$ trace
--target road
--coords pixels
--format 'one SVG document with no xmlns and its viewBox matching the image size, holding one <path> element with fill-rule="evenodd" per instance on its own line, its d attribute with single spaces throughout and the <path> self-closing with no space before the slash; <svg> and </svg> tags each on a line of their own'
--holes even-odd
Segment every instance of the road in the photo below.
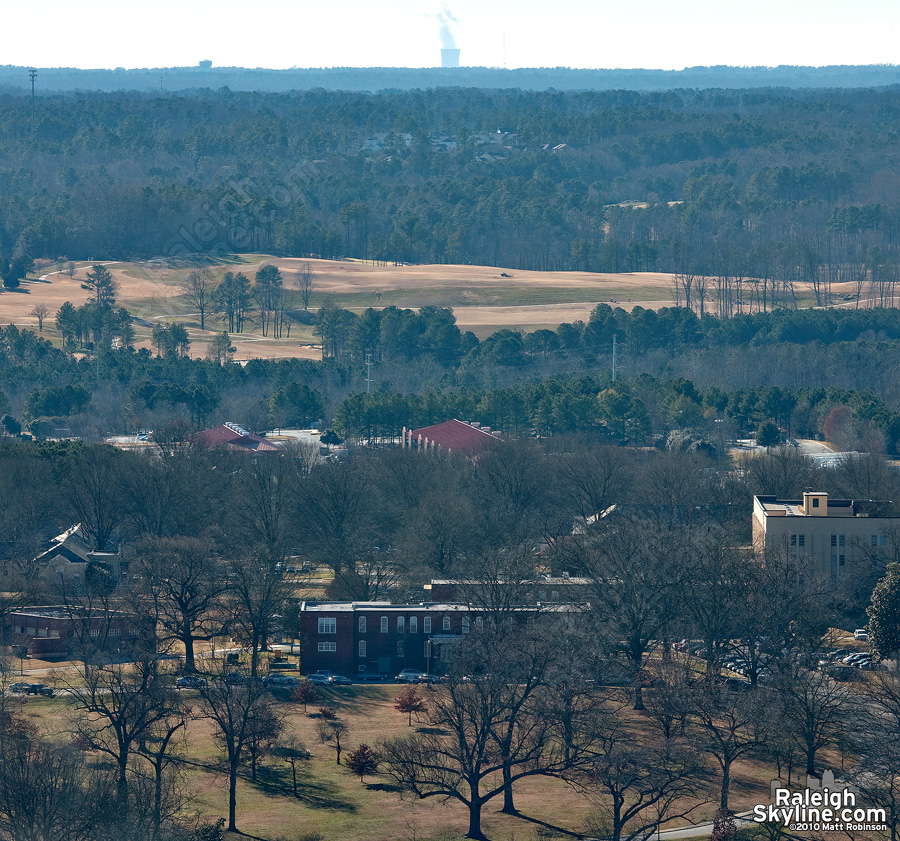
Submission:
<svg viewBox="0 0 900 841">
<path fill-rule="evenodd" d="M 681 839 L 705 837 L 711 835 L 714 824 L 710 821 L 691 825 L 662 830 L 655 836 L 661 841 L 675 841 L 675 839 Z M 750 818 L 751 812 L 735 814 L 735 825 L 738 830 L 755 824 Z"/>
</svg>

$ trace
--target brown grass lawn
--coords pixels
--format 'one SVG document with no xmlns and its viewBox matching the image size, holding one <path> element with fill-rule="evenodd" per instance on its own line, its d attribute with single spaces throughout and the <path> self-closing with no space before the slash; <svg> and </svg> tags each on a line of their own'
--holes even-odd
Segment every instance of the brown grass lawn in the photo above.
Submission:
<svg viewBox="0 0 900 841">
<path fill-rule="evenodd" d="M 301 264 L 310 263 L 317 274 L 311 305 L 314 309 L 327 301 L 360 312 L 367 307 L 397 306 L 415 308 L 425 305 L 453 307 L 461 330 L 473 330 L 481 339 L 500 328 L 532 330 L 587 318 L 599 302 L 630 309 L 638 305 L 652 309 L 672 305 L 672 275 L 663 273 L 605 273 L 520 271 L 487 266 L 435 265 L 411 266 L 378 266 L 355 261 L 308 260 L 248 254 L 209 268 L 218 279 L 227 271 L 242 271 L 250 277 L 266 262 L 279 266 L 295 307 L 301 307 L 294 277 Z M 146 323 L 182 321 L 188 328 L 194 356 L 205 354 L 209 338 L 223 326 L 212 315 L 201 332 L 198 313 L 179 288 L 188 270 L 150 261 L 142 263 L 115 263 L 107 266 L 119 284 L 119 302 Z M 43 336 L 59 343 L 53 317 L 63 302 L 84 303 L 89 294 L 80 287 L 91 264 L 81 263 L 73 279 L 50 268 L 42 279 L 30 277 L 17 291 L 0 291 L 0 323 L 36 328 L 37 320 L 31 313 L 34 305 L 44 302 L 51 314 L 44 322 Z M 238 359 L 291 357 L 320 358 L 321 352 L 311 326 L 293 325 L 290 338 L 263 337 L 256 328 L 232 337 Z M 137 346 L 149 346 L 150 326 L 136 326 Z M 800 289 L 801 307 L 811 303 L 806 290 Z M 848 291 L 837 285 L 834 291 L 836 298 Z"/>
<path fill-rule="evenodd" d="M 285 696 L 280 699 L 289 731 L 297 735 L 314 754 L 298 772 L 300 799 L 291 795 L 290 767 L 273 756 L 265 759 L 256 783 L 249 781 L 249 768 L 239 781 L 237 823 L 244 836 L 271 841 L 301 841 L 314 838 L 333 841 L 413 839 L 417 841 L 448 841 L 465 835 L 468 814 L 459 803 L 403 798 L 390 788 L 390 781 L 382 775 L 367 779 L 365 784 L 336 762 L 333 748 L 319 744 L 315 735 L 316 704 L 305 715 L 301 706 L 290 703 Z M 586 830 L 594 804 L 559 781 L 537 778 L 517 784 L 515 794 L 522 818 L 499 814 L 500 798 L 484 807 L 483 828 L 493 841 L 536 841 L 540 838 L 573 838 Z M 349 724 L 348 746 L 351 750 L 362 742 L 374 744 L 380 739 L 408 732 L 406 717 L 392 707 L 400 686 L 370 685 L 323 690 L 323 697 Z M 184 746 L 186 780 L 196 810 L 210 818 L 227 815 L 227 778 L 217 767 L 219 757 L 209 721 L 191 721 Z M 738 812 L 766 799 L 773 769 L 758 759 L 735 765 L 732 788 L 732 807 Z M 49 732 L 62 733 L 65 729 L 65 699 L 26 699 L 23 708 Z M 710 819 L 716 806 L 712 802 L 700 805 L 691 820 Z M 713 768 L 707 795 L 718 798 L 718 774 Z M 635 717 L 636 738 L 646 726 L 646 720 Z M 838 757 L 824 755 L 831 767 L 840 768 Z"/>
</svg>

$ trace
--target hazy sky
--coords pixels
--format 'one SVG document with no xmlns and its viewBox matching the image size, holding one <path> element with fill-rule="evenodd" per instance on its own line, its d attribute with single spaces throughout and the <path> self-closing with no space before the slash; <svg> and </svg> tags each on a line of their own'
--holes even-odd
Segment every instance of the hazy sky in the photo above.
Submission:
<svg viewBox="0 0 900 841">
<path fill-rule="evenodd" d="M 571 0 L 448 0 L 446 8 L 458 23 L 448 22 L 461 51 L 462 65 L 504 66 L 512 67 L 649 68 L 677 69 L 698 65 L 802 65 L 900 63 L 900 2 L 891 0 Z M 207 58 L 217 65 L 253 67 L 432 66 L 440 64 L 440 0 L 240 0 L 41 0 L 37 3 L 2 0 L 4 41 L 0 47 L 0 65 L 69 66 L 88 68 L 187 66 Z"/>
</svg>

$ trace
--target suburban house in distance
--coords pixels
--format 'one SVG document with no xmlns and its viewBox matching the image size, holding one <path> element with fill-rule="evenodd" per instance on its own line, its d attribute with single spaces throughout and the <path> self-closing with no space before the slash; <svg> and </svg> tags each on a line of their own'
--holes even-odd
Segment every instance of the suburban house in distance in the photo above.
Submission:
<svg viewBox="0 0 900 841">
<path fill-rule="evenodd" d="M 850 571 L 856 558 L 865 553 L 870 555 L 885 545 L 887 532 L 900 526 L 900 517 L 893 516 L 893 505 L 886 502 L 830 499 L 825 492 L 804 492 L 802 500 L 782 500 L 772 496 L 754 496 L 753 519 L 753 543 L 758 548 L 784 546 L 798 558 L 807 558 L 811 572 L 838 582 Z"/>
<path fill-rule="evenodd" d="M 91 549 L 90 544 L 85 537 L 82 525 L 78 524 L 50 540 L 50 546 L 33 560 L 39 574 L 49 581 L 83 579 L 89 564 L 93 562 L 104 565 L 109 571 L 114 581 L 119 582 L 123 571 L 119 551 L 98 552 Z"/>
</svg>

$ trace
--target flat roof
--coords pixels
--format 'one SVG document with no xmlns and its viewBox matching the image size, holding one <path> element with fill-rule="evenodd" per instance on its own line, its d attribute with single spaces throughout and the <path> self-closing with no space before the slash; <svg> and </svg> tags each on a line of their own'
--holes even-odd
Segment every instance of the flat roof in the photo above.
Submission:
<svg viewBox="0 0 900 841">
<path fill-rule="evenodd" d="M 877 519 L 895 519 L 896 515 L 891 513 L 892 503 L 883 501 L 839 499 L 827 498 L 827 510 L 825 515 L 818 513 L 810 515 L 803 512 L 803 500 L 789 499 L 780 499 L 775 496 L 757 495 L 753 500 L 765 516 L 786 517 L 801 517 L 807 519 L 816 519 L 862 517 Z M 824 494 L 814 494 L 818 496 L 827 496 Z"/>
<path fill-rule="evenodd" d="M 352 612 L 362 610 L 384 612 L 428 611 L 437 613 L 444 612 L 488 612 L 489 608 L 477 605 L 454 603 L 434 603 L 428 602 L 408 604 L 395 604 L 380 602 L 301 602 L 300 612 Z M 540 602 L 535 604 L 530 604 L 513 607 L 512 611 L 531 612 L 539 610 L 543 612 L 564 612 L 568 610 L 583 611 L 584 603 L 550 603 Z"/>
</svg>

